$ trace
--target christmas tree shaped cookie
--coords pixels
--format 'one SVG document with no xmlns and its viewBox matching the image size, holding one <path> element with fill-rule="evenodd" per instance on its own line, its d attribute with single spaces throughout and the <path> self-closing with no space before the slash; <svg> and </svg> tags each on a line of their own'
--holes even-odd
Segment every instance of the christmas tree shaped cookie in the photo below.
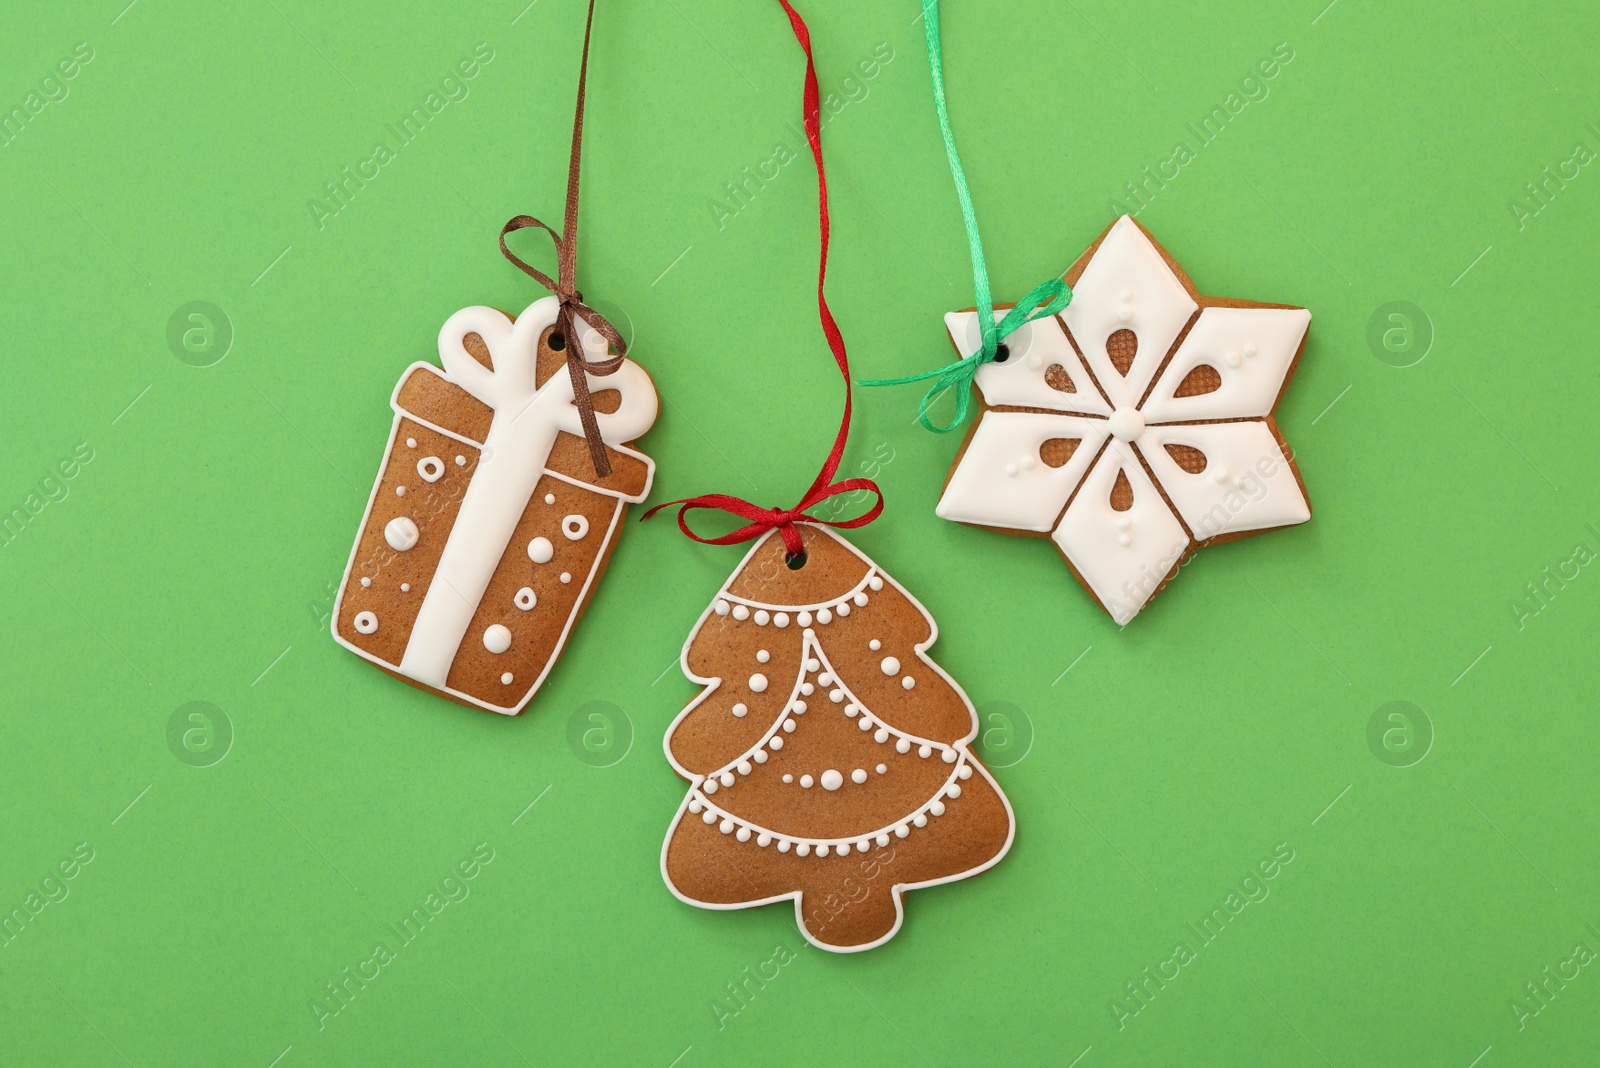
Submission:
<svg viewBox="0 0 1600 1068">
<path fill-rule="evenodd" d="M 788 568 L 783 540 L 773 531 L 758 542 L 707 609 L 685 645 L 682 662 L 686 675 L 707 688 L 673 721 L 665 740 L 668 759 L 692 786 L 669 830 L 662 856 L 664 878 L 678 898 L 711 909 L 745 908 L 791 899 L 805 937 L 820 948 L 846 952 L 873 948 L 893 936 L 902 924 L 902 892 L 976 875 L 998 862 L 1010 846 L 1015 827 L 1008 800 L 967 746 L 978 730 L 974 710 L 963 691 L 925 654 L 938 630 L 924 607 L 855 548 L 825 529 L 806 528 L 804 566 Z"/>
</svg>

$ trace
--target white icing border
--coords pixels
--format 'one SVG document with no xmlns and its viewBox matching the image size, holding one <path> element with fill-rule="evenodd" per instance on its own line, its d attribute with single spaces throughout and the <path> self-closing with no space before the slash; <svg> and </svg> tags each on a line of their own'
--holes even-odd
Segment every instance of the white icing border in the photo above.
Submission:
<svg viewBox="0 0 1600 1068">
<path fill-rule="evenodd" d="M 801 911 L 803 890 L 790 891 L 757 900 L 729 903 L 704 902 L 685 896 L 673 883 L 667 869 L 667 855 L 672 839 L 705 778 L 679 766 L 670 749 L 670 740 L 679 723 L 722 685 L 722 677 L 699 677 L 689 667 L 689 649 L 700 630 L 713 614 L 717 599 L 732 600 L 726 590 L 763 545 L 778 533 L 772 530 L 755 542 L 708 605 L 686 639 L 680 657 L 680 666 L 690 681 L 707 687 L 674 718 L 664 734 L 663 746 L 668 762 L 691 787 L 673 818 L 663 842 L 660 862 L 662 877 L 670 892 L 683 903 L 708 910 L 727 911 L 756 908 L 786 900 L 794 901 L 796 922 L 802 936 L 814 947 L 833 953 L 858 953 L 875 948 L 895 937 L 904 922 L 904 892 L 963 880 L 987 871 L 1006 857 L 1015 839 L 1016 818 L 1008 797 L 984 765 L 970 757 L 967 746 L 978 734 L 979 724 L 974 707 L 963 689 L 924 652 L 938 639 L 938 623 L 918 599 L 847 540 L 825 527 L 807 526 L 806 535 L 825 535 L 837 541 L 868 566 L 868 579 L 875 573 L 896 588 L 928 621 L 930 637 L 913 647 L 918 660 L 950 685 L 968 711 L 971 729 L 952 746 L 961 754 L 953 768 L 967 764 L 986 780 L 1006 811 L 1008 826 L 1005 842 L 989 860 L 964 871 L 924 881 L 891 884 L 890 891 L 895 907 L 895 922 L 887 932 L 872 942 L 849 946 L 830 945 L 811 936 Z M 835 604 L 842 598 L 834 598 L 821 605 Z M 797 863 L 811 860 L 794 856 Z M 789 606 L 768 606 L 787 610 Z"/>
</svg>

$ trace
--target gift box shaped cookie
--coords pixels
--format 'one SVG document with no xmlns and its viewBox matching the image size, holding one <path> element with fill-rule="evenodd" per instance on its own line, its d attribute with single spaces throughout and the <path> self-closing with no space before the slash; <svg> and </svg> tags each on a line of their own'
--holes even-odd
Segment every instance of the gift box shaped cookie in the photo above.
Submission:
<svg viewBox="0 0 1600 1068">
<path fill-rule="evenodd" d="M 628 359 L 606 377 L 585 374 L 611 473 L 598 477 L 583 429 L 558 323 L 559 299 L 542 298 L 514 320 L 494 308 L 470 307 L 451 316 L 439 334 L 442 369 L 420 362 L 406 369 L 391 398 L 395 416 L 386 452 L 335 603 L 332 630 L 337 642 L 403 681 L 462 703 L 510 716 L 521 712 L 548 676 L 602 576 L 628 506 L 649 493 L 654 461 L 627 445 L 648 430 L 657 416 L 659 400 L 648 373 Z M 605 358 L 605 338 L 578 318 L 581 350 Z"/>
</svg>

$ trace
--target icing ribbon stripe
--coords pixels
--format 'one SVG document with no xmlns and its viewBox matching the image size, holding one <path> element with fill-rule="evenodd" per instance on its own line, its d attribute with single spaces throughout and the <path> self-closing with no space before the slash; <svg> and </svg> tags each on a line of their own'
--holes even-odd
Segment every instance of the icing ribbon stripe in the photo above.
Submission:
<svg viewBox="0 0 1600 1068">
<path fill-rule="evenodd" d="M 499 248 L 509 261 L 555 294 L 560 300 L 557 325 L 581 423 L 597 476 L 606 478 L 612 471 L 598 424 L 586 375 L 601 377 L 614 373 L 621 365 L 627 346 L 617 330 L 603 316 L 584 303 L 576 285 L 576 257 L 582 133 L 586 92 L 586 76 L 595 0 L 589 0 L 576 98 L 562 233 L 530 215 L 518 215 L 506 223 L 499 235 Z M 549 235 L 557 250 L 558 276 L 555 280 L 515 255 L 505 241 L 511 232 L 530 228 L 541 229 Z M 590 362 L 582 351 L 573 319 L 578 314 L 616 350 L 616 356 Z"/>
<path fill-rule="evenodd" d="M 933 379 L 919 406 L 919 422 L 928 430 L 944 434 L 964 423 L 969 411 L 972 380 L 981 366 L 1000 359 L 999 348 L 1004 339 L 1027 322 L 1061 313 L 1071 300 L 1071 290 L 1061 278 L 1051 278 L 1034 287 L 996 324 L 994 319 L 992 294 L 975 211 L 949 117 L 944 86 L 937 0 L 921 0 L 934 101 L 943 140 L 962 215 L 971 257 L 981 345 L 975 354 L 930 371 L 896 378 L 862 381 L 863 386 L 889 386 Z M 937 425 L 928 418 L 929 407 L 950 388 L 956 390 L 956 411 L 949 424 Z"/>
<path fill-rule="evenodd" d="M 818 181 L 820 252 L 817 285 L 817 299 L 822 330 L 844 380 L 845 392 L 843 415 L 831 449 L 816 478 L 796 505 L 789 509 L 763 508 L 729 494 L 710 494 L 667 502 L 649 509 L 640 519 L 646 519 L 666 507 L 678 506 L 677 522 L 682 532 L 700 543 L 719 545 L 739 543 L 756 538 L 773 529 L 778 529 L 790 560 L 803 557 L 803 544 L 796 524 L 809 523 L 845 529 L 859 528 L 875 520 L 883 510 L 883 493 L 872 479 L 857 477 L 834 482 L 847 443 L 852 413 L 851 378 L 845 343 L 825 297 L 825 285 L 830 233 L 828 192 L 820 129 L 820 94 L 808 26 L 787 0 L 779 0 L 806 58 L 802 111 L 805 134 L 815 161 Z M 828 520 L 809 514 L 809 510 L 830 497 L 865 489 L 878 498 L 867 512 L 848 520 Z M 721 536 L 706 539 L 688 526 L 687 513 L 700 509 L 724 511 L 747 521 L 746 525 Z"/>
</svg>

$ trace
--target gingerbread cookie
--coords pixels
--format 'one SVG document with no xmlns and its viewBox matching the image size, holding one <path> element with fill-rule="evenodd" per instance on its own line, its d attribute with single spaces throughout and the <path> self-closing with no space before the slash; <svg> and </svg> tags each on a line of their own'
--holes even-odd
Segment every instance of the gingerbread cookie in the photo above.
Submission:
<svg viewBox="0 0 1600 1068">
<path fill-rule="evenodd" d="M 1010 335 L 974 378 L 982 409 L 955 460 L 936 510 L 942 518 L 1008 532 L 1050 537 L 1079 581 L 1119 624 L 1126 624 L 1175 576 L 1182 561 L 1197 548 L 1305 522 L 1311 513 L 1300 475 L 1272 414 L 1304 347 L 1311 314 L 1303 308 L 1202 296 L 1168 254 L 1130 216 L 1116 221 L 1064 275 L 1074 295 L 1061 315 L 1033 321 Z M 966 359 L 981 347 L 975 310 L 945 315 L 956 350 Z"/>
<path fill-rule="evenodd" d="M 937 637 L 936 625 L 920 603 L 849 543 L 824 528 L 805 526 L 805 564 L 796 571 L 787 566 L 784 542 L 775 530 L 759 540 L 698 621 L 681 654 L 685 674 L 707 688 L 678 715 L 664 739 L 668 760 L 692 784 L 662 847 L 662 870 L 669 888 L 684 902 L 711 909 L 745 908 L 792 899 L 803 935 L 820 948 L 849 953 L 881 945 L 901 927 L 903 891 L 964 879 L 990 868 L 1007 853 L 1015 831 L 1012 810 L 996 782 L 968 748 L 978 729 L 974 710 L 963 691 L 924 653 Z"/>
<path fill-rule="evenodd" d="M 520 714 L 548 674 L 601 577 L 628 505 L 647 496 L 655 467 L 648 456 L 625 446 L 652 426 L 660 403 L 648 373 L 630 360 L 606 377 L 587 377 L 612 473 L 597 478 L 576 407 L 562 339 L 555 330 L 559 298 L 541 298 L 516 319 L 489 307 L 469 307 L 449 317 L 438 338 L 443 371 L 422 362 L 407 368 L 392 397 L 395 419 L 383 462 L 335 604 L 332 628 L 340 644 L 413 685 L 490 712 Z M 578 319 L 584 351 L 604 357 L 607 345 L 600 334 Z"/>
</svg>

